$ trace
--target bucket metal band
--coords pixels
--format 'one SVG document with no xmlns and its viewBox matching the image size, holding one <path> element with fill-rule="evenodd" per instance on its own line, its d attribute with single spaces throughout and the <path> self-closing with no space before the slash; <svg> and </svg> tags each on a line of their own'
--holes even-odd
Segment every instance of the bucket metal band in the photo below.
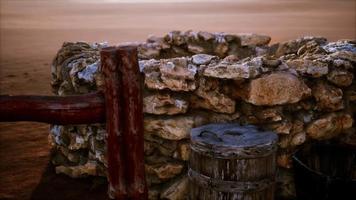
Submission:
<svg viewBox="0 0 356 200">
<path fill-rule="evenodd" d="M 274 185 L 274 177 L 270 178 L 267 178 L 256 181 L 243 181 L 245 182 L 237 181 L 226 181 L 219 179 L 212 178 L 199 173 L 198 173 L 192 169 L 188 169 L 188 176 L 190 180 L 191 181 L 195 184 L 196 184 L 203 188 L 210 188 L 215 191 L 222 192 L 236 193 L 240 192 L 255 191 L 260 191 L 270 187 Z"/>
<path fill-rule="evenodd" d="M 222 146 L 216 147 L 212 145 L 208 145 L 205 143 L 193 141 L 192 140 L 190 145 L 191 149 L 191 150 L 205 156 L 216 158 L 227 159 L 244 159 L 259 158 L 271 156 L 273 154 L 275 154 L 277 150 L 277 146 L 274 142 L 269 145 L 256 146 L 249 148 L 245 147 L 241 148 L 235 147 L 226 147 Z"/>
</svg>

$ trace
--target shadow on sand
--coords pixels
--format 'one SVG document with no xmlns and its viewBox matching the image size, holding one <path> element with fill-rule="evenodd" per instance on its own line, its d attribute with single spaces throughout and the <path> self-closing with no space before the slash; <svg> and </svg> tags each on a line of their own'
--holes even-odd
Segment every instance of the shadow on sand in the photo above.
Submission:
<svg viewBox="0 0 356 200">
<path fill-rule="evenodd" d="M 107 183 L 105 178 L 101 178 L 93 177 L 73 179 L 65 175 L 55 173 L 54 167 L 52 164 L 48 164 L 40 182 L 35 189 L 32 194 L 31 199 L 36 200 L 49 200 L 47 199 L 56 200 L 108 200 L 107 191 Z"/>
</svg>

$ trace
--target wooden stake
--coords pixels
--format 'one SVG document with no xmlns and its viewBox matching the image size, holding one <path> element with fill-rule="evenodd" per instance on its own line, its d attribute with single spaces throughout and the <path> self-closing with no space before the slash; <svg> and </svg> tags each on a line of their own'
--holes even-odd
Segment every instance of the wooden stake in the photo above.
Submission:
<svg viewBox="0 0 356 200">
<path fill-rule="evenodd" d="M 109 191 L 109 196 L 118 200 L 122 200 L 127 199 L 127 192 L 125 176 L 125 170 L 126 164 L 124 161 L 124 143 L 123 136 L 124 124 L 122 123 L 124 118 L 122 104 L 123 106 L 122 97 L 123 88 L 121 79 L 122 75 L 118 70 L 117 48 L 113 47 L 104 48 L 100 53 L 101 57 L 101 71 L 104 77 L 105 86 L 104 87 L 106 114 L 106 129 L 108 134 L 107 143 L 108 169 Z"/>
<path fill-rule="evenodd" d="M 124 133 L 125 153 L 126 174 L 128 190 L 127 190 L 129 199 L 139 200 L 148 198 L 145 176 L 144 155 L 144 138 L 143 115 L 143 100 L 141 84 L 141 78 L 138 61 L 137 48 L 130 46 L 119 47 L 117 53 L 120 65 L 119 70 L 122 74 L 123 100 L 123 111 L 125 115 L 124 120 Z"/>
</svg>

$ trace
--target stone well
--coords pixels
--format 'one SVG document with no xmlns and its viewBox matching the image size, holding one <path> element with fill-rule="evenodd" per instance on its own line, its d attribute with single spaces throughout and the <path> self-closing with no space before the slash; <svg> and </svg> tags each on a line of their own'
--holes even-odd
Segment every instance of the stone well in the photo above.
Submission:
<svg viewBox="0 0 356 200">
<path fill-rule="evenodd" d="M 271 37 L 257 34 L 230 34 L 187 31 L 189 32 L 172 31 L 163 37 L 149 37 L 145 43 L 137 44 L 139 48 L 140 68 L 144 80 L 145 144 L 145 160 L 150 199 L 183 199 L 188 191 L 186 172 L 189 155 L 189 133 L 191 128 L 210 123 L 221 122 L 237 122 L 241 124 L 253 124 L 268 130 L 273 130 L 279 134 L 277 196 L 293 197 L 294 193 L 293 179 L 291 175 L 291 156 L 296 147 L 308 141 L 336 139 L 351 143 L 356 143 L 356 132 L 354 124 L 356 105 L 356 83 L 354 79 L 356 68 L 356 41 L 346 40 L 329 43 L 324 37 L 303 37 L 295 40 L 269 45 Z M 103 124 L 92 124 L 88 125 L 64 126 L 51 125 L 50 140 L 55 151 L 52 161 L 56 168 L 56 173 L 63 173 L 72 177 L 93 176 L 106 176 L 106 132 Z M 99 51 L 105 44 L 64 43 L 53 61 L 52 70 L 52 88 L 55 95 L 65 95 L 82 94 L 94 91 L 102 84 L 101 77 L 97 72 L 100 64 Z"/>
</svg>

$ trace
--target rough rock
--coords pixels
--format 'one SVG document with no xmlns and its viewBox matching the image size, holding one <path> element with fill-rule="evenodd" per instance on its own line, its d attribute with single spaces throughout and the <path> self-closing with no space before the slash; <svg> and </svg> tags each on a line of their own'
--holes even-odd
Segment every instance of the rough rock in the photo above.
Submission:
<svg viewBox="0 0 356 200">
<path fill-rule="evenodd" d="M 271 37 L 266 35 L 253 34 L 247 33 L 245 34 L 238 34 L 238 38 L 239 37 L 241 41 L 241 45 L 244 46 L 259 46 L 268 45 L 271 39 Z"/>
<path fill-rule="evenodd" d="M 159 164 L 151 165 L 147 164 L 145 165 L 145 169 L 148 174 L 154 174 L 160 179 L 166 180 L 174 177 L 181 173 L 184 167 L 183 164 L 179 163 L 165 163 L 163 164 Z"/>
<path fill-rule="evenodd" d="M 162 118 L 145 117 L 144 122 L 145 134 L 151 134 L 156 135 L 165 139 L 172 140 L 179 140 L 184 139 L 189 137 L 189 133 L 190 129 L 194 127 L 195 124 L 194 117 L 190 116 L 178 116 L 177 117 L 165 118 L 160 117 Z"/>
<path fill-rule="evenodd" d="M 180 32 L 182 31 L 173 31 L 169 32 L 165 37 L 164 35 L 164 40 L 169 44 L 175 45 L 178 46 L 182 45 L 186 42 L 185 39 L 184 35 Z"/>
<path fill-rule="evenodd" d="M 164 190 L 163 190 L 161 195 L 160 196 L 161 199 L 174 200 L 181 200 L 186 199 L 189 191 L 189 181 L 187 177 L 188 176 L 183 176 L 171 184 Z"/>
<path fill-rule="evenodd" d="M 178 145 L 177 149 L 173 156 L 174 158 L 185 161 L 188 161 L 190 156 L 190 143 L 187 141 L 188 142 L 184 142 L 179 144 Z"/>
<path fill-rule="evenodd" d="M 203 78 L 202 77 L 199 81 L 199 86 L 197 90 L 195 92 L 196 96 L 191 96 L 191 106 L 194 108 L 202 108 L 211 110 L 216 112 L 225 113 L 234 113 L 235 111 L 235 101 L 227 96 L 220 92 L 219 91 L 219 81 L 215 79 L 214 80 L 210 80 Z"/>
<path fill-rule="evenodd" d="M 286 169 L 290 169 L 292 167 L 292 163 L 291 154 L 286 152 L 280 152 L 279 154 L 278 152 L 277 159 L 277 164 L 278 166 Z"/>
<path fill-rule="evenodd" d="M 343 98 L 343 94 L 342 90 L 326 83 L 322 81 L 319 81 L 312 87 L 313 95 L 317 103 L 317 107 L 319 110 L 330 111 L 336 111 L 344 108 Z"/>
<path fill-rule="evenodd" d="M 322 76 L 328 74 L 328 64 L 317 60 L 301 59 L 297 59 L 293 60 L 290 60 L 285 63 L 290 67 L 288 68 L 294 69 L 299 73 L 303 74 L 304 75 L 309 75 L 315 78 L 321 77 Z"/>
<path fill-rule="evenodd" d="M 165 114 L 169 115 L 173 115 L 181 113 L 186 113 L 189 103 L 183 99 L 181 98 L 175 98 L 171 96 L 171 95 L 167 93 L 168 94 L 154 94 L 144 97 L 143 102 L 143 109 L 145 113 L 153 114 L 158 115 Z"/>
<path fill-rule="evenodd" d="M 314 139 L 321 140 L 329 139 L 334 137 L 340 134 L 345 130 L 352 127 L 353 121 L 352 117 L 348 114 L 338 113 L 340 114 L 332 113 L 331 113 L 316 120 L 309 124 L 306 130 L 308 136 Z"/>
<path fill-rule="evenodd" d="M 146 59 L 159 58 L 161 53 L 162 47 L 159 43 L 145 43 L 138 46 L 138 54 L 140 59 Z"/>
<path fill-rule="evenodd" d="M 264 109 L 256 113 L 256 117 L 264 122 L 274 122 L 281 121 L 283 117 L 282 111 L 281 107 L 273 107 L 275 108 L 270 108 Z"/>
<path fill-rule="evenodd" d="M 210 77 L 226 79 L 244 79 L 253 78 L 259 75 L 260 73 L 260 69 L 262 66 L 262 58 L 260 57 L 256 57 L 256 58 L 239 61 L 237 62 L 229 63 L 224 60 L 217 64 L 208 65 L 206 69 L 205 67 L 204 74 L 205 76 Z"/>
<path fill-rule="evenodd" d="M 271 49 L 276 57 L 279 57 L 283 55 L 292 54 L 296 54 L 299 49 L 308 42 L 313 41 L 314 41 L 318 44 L 321 45 L 325 44 L 327 40 L 325 38 L 319 37 L 313 37 L 308 36 L 300 38 L 294 40 L 290 40 L 285 42 L 275 44 L 271 46 Z"/>
<path fill-rule="evenodd" d="M 278 105 L 295 103 L 311 95 L 311 90 L 305 84 L 302 80 L 298 79 L 295 75 L 289 73 L 277 72 L 251 81 L 248 87 L 246 96 L 242 96 L 244 100 L 255 105 L 266 105 L 270 106 L 274 105 Z"/>
<path fill-rule="evenodd" d="M 340 59 L 349 61 L 353 63 L 356 63 L 356 54 L 355 52 L 345 51 L 337 51 L 335 52 L 331 54 L 330 53 L 330 57 L 336 59 Z"/>
<path fill-rule="evenodd" d="M 340 40 L 336 42 L 332 42 L 325 45 L 323 47 L 327 52 L 332 53 L 343 51 L 346 51 L 356 53 L 356 43 L 351 41 L 345 40 Z"/>
<path fill-rule="evenodd" d="M 172 58 L 174 59 L 169 59 L 158 61 L 153 59 L 146 61 L 140 61 L 140 67 L 145 75 L 145 84 L 148 88 L 161 90 L 164 89 L 169 89 L 175 91 L 190 91 L 196 89 L 195 82 L 195 75 L 197 71 L 197 67 L 195 65 L 189 64 L 187 58 Z"/>
<path fill-rule="evenodd" d="M 211 60 L 216 59 L 218 58 L 215 56 L 210 55 L 206 54 L 197 54 L 192 56 L 192 63 L 198 65 L 205 65 L 209 64 Z"/>
<path fill-rule="evenodd" d="M 324 54 L 327 52 L 315 41 L 309 41 L 298 49 L 297 54 L 298 56 L 303 57 L 311 55 L 320 54 Z"/>
<path fill-rule="evenodd" d="M 266 125 L 266 126 L 269 130 L 273 130 L 275 133 L 280 134 L 290 134 L 291 131 L 293 127 L 293 125 L 290 121 L 286 120 L 283 120 L 285 121 L 269 124 Z"/>
<path fill-rule="evenodd" d="M 91 175 L 91 176 L 95 176 L 97 175 L 96 164 L 95 162 L 87 162 L 87 163 L 83 165 L 73 166 L 57 166 L 55 169 L 56 173 L 58 174 L 60 173 L 65 174 L 73 178 L 76 178 L 83 177 Z"/>
<path fill-rule="evenodd" d="M 352 84 L 353 78 L 354 78 L 353 74 L 345 70 L 333 70 L 327 75 L 327 79 L 331 82 L 338 86 L 342 87 L 346 87 Z"/>
<path fill-rule="evenodd" d="M 306 140 L 306 134 L 305 132 L 301 132 L 296 134 L 292 137 L 291 144 L 291 146 L 297 146 L 303 144 Z"/>
</svg>

